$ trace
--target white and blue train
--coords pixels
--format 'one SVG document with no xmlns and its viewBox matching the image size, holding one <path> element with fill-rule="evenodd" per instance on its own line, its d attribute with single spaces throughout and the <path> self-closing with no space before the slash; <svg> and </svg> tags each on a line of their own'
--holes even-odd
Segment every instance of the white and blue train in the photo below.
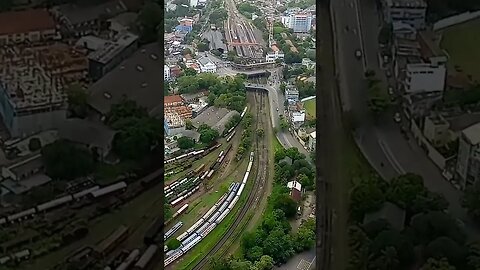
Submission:
<svg viewBox="0 0 480 270">
<path fill-rule="evenodd" d="M 253 165 L 254 156 L 254 152 L 251 152 L 250 158 L 247 170 L 241 183 L 232 183 L 229 188 L 227 193 L 225 193 L 209 211 L 185 232 L 176 239 L 181 242 L 181 246 L 178 249 L 170 251 L 166 254 L 166 258 L 164 262 L 165 267 L 179 258 L 197 244 L 211 232 L 228 215 L 235 206 L 239 199 L 244 189 Z"/>
</svg>

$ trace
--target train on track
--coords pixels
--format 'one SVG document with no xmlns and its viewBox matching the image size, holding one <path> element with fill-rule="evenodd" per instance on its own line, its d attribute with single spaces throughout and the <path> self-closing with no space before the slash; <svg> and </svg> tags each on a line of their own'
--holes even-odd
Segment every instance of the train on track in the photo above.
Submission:
<svg viewBox="0 0 480 270">
<path fill-rule="evenodd" d="M 165 267 L 173 262 L 189 251 L 191 249 L 209 234 L 232 210 L 238 201 L 244 189 L 253 165 L 254 156 L 254 152 L 251 152 L 247 170 L 241 183 L 237 183 L 235 182 L 230 185 L 228 192 L 224 194 L 210 210 L 205 214 L 199 220 L 183 233 L 175 239 L 182 243 L 178 249 L 166 251 L 164 265 Z"/>
<path fill-rule="evenodd" d="M 73 194 L 66 195 L 62 197 L 40 204 L 36 206 L 8 216 L 4 217 L 0 217 L 0 225 L 4 225 L 9 224 L 26 219 L 35 215 L 35 214 L 42 213 L 67 204 L 86 198 L 92 199 L 96 199 L 107 195 L 125 190 L 127 186 L 127 182 L 121 181 L 105 187 L 95 186 L 89 188 L 78 192 Z"/>
<path fill-rule="evenodd" d="M 240 121 L 234 126 L 229 129 L 225 132 L 224 137 L 229 138 L 227 137 L 231 136 L 233 137 L 233 135 L 231 134 L 234 129 L 238 126 L 245 115 L 247 111 L 248 107 L 246 106 L 242 112 L 240 116 Z M 229 142 L 228 138 L 227 140 L 227 142 Z"/>
</svg>

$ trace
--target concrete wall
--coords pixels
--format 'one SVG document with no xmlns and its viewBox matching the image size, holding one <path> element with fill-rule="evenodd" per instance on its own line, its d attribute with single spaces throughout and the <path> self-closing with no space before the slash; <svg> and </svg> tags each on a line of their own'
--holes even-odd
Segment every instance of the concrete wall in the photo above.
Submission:
<svg viewBox="0 0 480 270">
<path fill-rule="evenodd" d="M 443 29 L 449 27 L 462 23 L 466 22 L 473 19 L 478 18 L 480 17 L 480 11 L 477 11 L 473 12 L 467 12 L 457 15 L 442 19 L 433 24 L 433 29 L 434 31 L 438 31 Z"/>
<path fill-rule="evenodd" d="M 433 161 L 436 166 L 443 170 L 445 169 L 445 167 L 447 159 L 440 154 L 428 141 L 423 135 L 421 130 L 413 120 L 411 122 L 411 130 L 414 137 L 416 141 L 426 152 L 429 158 Z"/>
</svg>

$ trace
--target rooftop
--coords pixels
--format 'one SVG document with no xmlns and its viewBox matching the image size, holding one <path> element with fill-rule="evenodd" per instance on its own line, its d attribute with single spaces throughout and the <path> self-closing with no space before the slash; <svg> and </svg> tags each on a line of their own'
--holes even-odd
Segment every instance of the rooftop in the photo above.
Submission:
<svg viewBox="0 0 480 270">
<path fill-rule="evenodd" d="M 43 166 L 43 162 L 41 154 L 37 154 L 37 155 L 30 157 L 8 167 L 9 170 L 13 173 L 18 176 L 24 174 L 29 174 L 33 171 Z"/>
<path fill-rule="evenodd" d="M 85 6 L 87 5 L 66 4 L 55 7 L 71 24 L 77 24 L 94 20 L 99 19 L 102 15 L 110 18 L 127 11 L 127 9 L 123 2 L 118 0 L 114 0 L 102 4 Z"/>
<path fill-rule="evenodd" d="M 122 52 L 123 49 L 129 46 L 133 43 L 138 40 L 138 36 L 128 32 L 124 32 L 116 37 L 114 40 L 103 44 L 99 49 L 91 53 L 88 57 L 89 59 L 105 64 L 112 60 L 115 56 Z"/>
<path fill-rule="evenodd" d="M 82 119 L 66 119 L 63 123 L 59 128 L 58 133 L 59 137 L 67 140 L 72 142 L 79 143 L 90 146 L 101 148 L 107 148 L 111 143 L 116 133 L 117 132 L 104 125 L 105 124 Z"/>
<path fill-rule="evenodd" d="M 168 95 L 170 96 L 165 96 L 164 99 L 164 104 L 178 103 L 183 102 L 183 99 L 181 95 Z"/>
<path fill-rule="evenodd" d="M 47 48 L 39 49 L 30 49 L 20 50 L 17 48 L 10 48 L 8 49 L 0 49 L 0 85 L 7 93 L 9 97 L 9 101 L 14 108 L 19 109 L 28 109 L 32 107 L 38 108 L 43 106 L 58 105 L 64 105 L 66 100 L 66 95 L 63 90 L 68 81 L 64 73 L 66 68 L 70 70 L 76 68 L 73 66 L 66 66 L 65 63 L 72 65 L 72 62 L 65 62 L 66 58 L 59 58 L 59 55 L 54 53 Z M 84 64 L 79 70 L 87 68 L 85 59 L 76 59 Z"/>
<path fill-rule="evenodd" d="M 476 123 L 463 130 L 462 132 L 465 137 L 471 145 L 476 145 L 480 143 L 480 123 Z"/>
<path fill-rule="evenodd" d="M 302 189 L 302 185 L 297 181 L 291 181 L 287 183 L 287 187 L 290 189 L 295 189 L 299 191 L 303 190 Z"/>
<path fill-rule="evenodd" d="M 214 66 L 214 64 L 209 58 L 205 57 L 202 57 L 197 60 L 202 66 L 211 65 L 213 64 Z"/>
<path fill-rule="evenodd" d="M 163 97 L 162 86 L 162 81 L 158 79 L 163 68 L 161 61 L 151 55 L 163 55 L 157 43 L 153 43 L 143 47 L 123 62 L 117 67 L 92 85 L 89 90 L 91 94 L 88 101 L 93 108 L 104 115 L 108 113 L 112 104 L 119 103 L 124 96 L 135 101 L 141 106 L 145 107 L 149 112 L 159 105 Z"/>
<path fill-rule="evenodd" d="M 0 12 L 0 35 L 6 35 L 18 33 L 25 33 L 33 31 L 50 30 L 55 29 L 55 25 L 53 17 L 49 14 L 47 10 L 41 9 L 33 9 L 29 10 L 20 11 Z"/>
</svg>

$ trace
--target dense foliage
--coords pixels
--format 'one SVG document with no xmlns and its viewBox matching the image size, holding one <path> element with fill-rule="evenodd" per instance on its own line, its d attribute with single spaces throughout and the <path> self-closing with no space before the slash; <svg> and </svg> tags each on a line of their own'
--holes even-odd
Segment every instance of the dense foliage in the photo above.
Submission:
<svg viewBox="0 0 480 270">
<path fill-rule="evenodd" d="M 420 176 L 413 174 L 406 174 L 397 177 L 388 182 L 374 176 L 361 180 L 355 184 L 351 193 L 351 200 L 350 213 L 353 224 L 349 230 L 351 254 L 349 269 L 410 269 L 414 264 L 423 265 L 421 269 L 463 269 L 470 270 L 479 269 L 480 263 L 480 249 L 478 244 L 466 245 L 467 238 L 462 225 L 445 211 L 449 204 L 441 195 L 431 192 L 426 189 Z M 395 204 L 401 208 L 405 209 L 406 215 L 404 227 L 401 231 L 394 229 L 388 221 L 380 219 L 362 225 L 365 214 L 373 212 L 381 208 L 383 203 L 388 201 Z"/>
<path fill-rule="evenodd" d="M 208 102 L 212 105 L 238 111 L 241 112 L 246 105 L 246 95 L 244 83 L 245 79 L 241 76 L 236 76 L 233 78 L 222 78 L 210 73 L 203 73 L 196 75 L 181 76 L 177 81 L 177 86 L 179 93 L 195 93 L 207 90 L 209 91 Z"/>
<path fill-rule="evenodd" d="M 122 100 L 121 102 L 113 105 L 107 117 L 107 122 L 114 130 L 118 131 L 113 142 L 113 151 L 122 158 L 125 159 L 133 160 L 141 158 L 151 153 L 153 148 L 159 144 L 161 137 L 163 127 L 160 120 L 150 117 L 145 109 L 137 105 L 135 101 L 129 100 Z"/>
<path fill-rule="evenodd" d="M 63 180 L 72 180 L 79 177 L 86 176 L 94 170 L 94 160 L 90 152 L 71 143 L 63 140 L 60 140 L 45 146 L 42 150 L 42 156 L 45 166 L 47 175 L 54 179 Z"/>
</svg>

